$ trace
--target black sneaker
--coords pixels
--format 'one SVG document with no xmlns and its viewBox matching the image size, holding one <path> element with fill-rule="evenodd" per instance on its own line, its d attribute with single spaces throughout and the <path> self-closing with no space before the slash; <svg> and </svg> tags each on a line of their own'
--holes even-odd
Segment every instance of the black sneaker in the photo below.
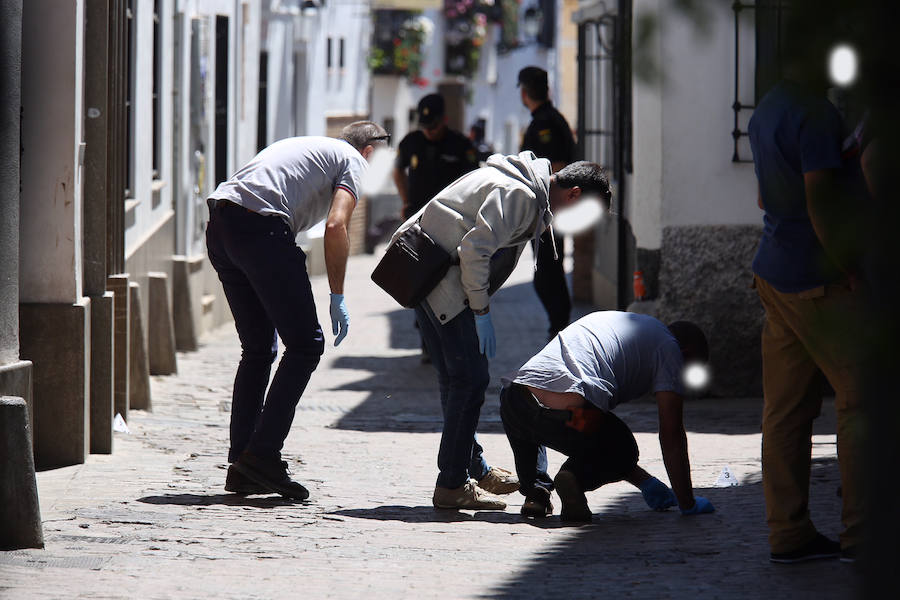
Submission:
<svg viewBox="0 0 900 600">
<path fill-rule="evenodd" d="M 776 563 L 790 564 L 813 560 L 822 559 L 835 558 L 841 555 L 840 543 L 831 540 L 821 534 L 817 533 L 813 540 L 793 551 L 770 554 L 770 561 Z"/>
<path fill-rule="evenodd" d="M 520 512 L 525 517 L 543 518 L 552 514 L 553 508 L 550 497 L 550 491 L 542 487 L 536 486 L 527 494 Z"/>
<path fill-rule="evenodd" d="M 560 470 L 554 479 L 554 485 L 561 501 L 560 520 L 566 522 L 591 522 L 592 514 L 587 502 L 585 494 L 574 473 L 568 471 Z"/>
<path fill-rule="evenodd" d="M 268 489 L 285 497 L 298 500 L 306 500 L 309 496 L 308 490 L 300 484 L 291 480 L 286 461 L 281 461 L 277 459 L 266 459 L 250 454 L 244 451 L 233 464 L 234 468 L 240 473 L 252 481 Z"/>
<path fill-rule="evenodd" d="M 234 465 L 229 465 L 227 472 L 224 489 L 228 492 L 236 493 L 240 495 L 263 494 L 272 494 L 271 490 L 261 485 L 256 483 L 243 475 L 235 469 Z"/>
</svg>

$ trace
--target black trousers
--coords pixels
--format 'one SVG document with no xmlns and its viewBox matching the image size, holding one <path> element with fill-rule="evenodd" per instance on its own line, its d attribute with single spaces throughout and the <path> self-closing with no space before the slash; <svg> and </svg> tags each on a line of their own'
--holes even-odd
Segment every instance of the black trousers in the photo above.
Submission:
<svg viewBox="0 0 900 600">
<path fill-rule="evenodd" d="M 211 214 L 206 233 L 208 256 L 222 283 L 240 341 L 242 351 L 234 381 L 231 413 L 229 462 L 234 462 L 245 449 L 253 454 L 268 458 L 278 458 L 293 421 L 299 400 L 324 351 L 324 341 L 305 264 L 306 256 L 294 241 L 294 235 L 285 221 L 278 217 L 260 215 L 228 202 L 220 202 Z M 281 339 L 284 349 L 278 367 L 270 382 L 271 367 L 276 357 L 277 338 Z"/>
<path fill-rule="evenodd" d="M 534 288 L 547 314 L 549 321 L 549 332 L 552 337 L 569 324 L 571 308 L 571 301 L 565 274 L 563 262 L 564 254 L 564 241 L 561 237 L 556 239 L 556 248 L 559 259 L 554 260 L 554 250 L 549 230 L 541 235 L 540 242 L 537 252 L 537 268 L 534 278 Z M 531 247 L 534 251 L 534 242 Z"/>
<path fill-rule="evenodd" d="M 626 424 L 612 413 L 603 411 L 597 429 L 589 433 L 580 432 L 565 423 L 572 417 L 570 411 L 550 409 L 542 406 L 526 387 L 515 383 L 501 391 L 501 418 L 512 450 L 521 493 L 526 496 L 535 486 L 553 490 L 552 479 L 547 472 L 546 446 L 569 457 L 560 469 L 574 473 L 583 490 L 590 491 L 609 483 L 623 480 L 637 464 L 639 454 L 635 438 Z"/>
</svg>

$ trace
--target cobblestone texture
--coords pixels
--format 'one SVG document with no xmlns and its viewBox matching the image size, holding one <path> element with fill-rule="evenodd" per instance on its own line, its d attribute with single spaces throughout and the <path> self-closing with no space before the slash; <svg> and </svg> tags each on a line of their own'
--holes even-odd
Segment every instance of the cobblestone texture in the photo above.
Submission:
<svg viewBox="0 0 900 600">
<path fill-rule="evenodd" d="M 848 598 L 857 584 L 854 569 L 835 561 L 789 566 L 769 564 L 760 476 L 759 398 L 689 400 L 686 415 L 695 489 L 716 504 L 716 513 L 692 518 L 647 510 L 637 489 L 621 482 L 588 494 L 595 523 L 577 527 L 562 526 L 557 515 L 541 522 L 523 522 L 518 513 L 522 497 L 515 494 L 506 512 L 436 511 L 430 505 L 441 419 L 432 367 L 421 365 L 411 311 L 400 310 L 368 280 L 375 258 L 359 255 L 350 261 L 347 298 L 352 320 L 349 337 L 337 350 L 330 345 L 301 402 L 285 451 L 296 477 L 311 489 L 311 501 L 293 504 L 276 496 L 240 497 L 223 492 L 231 382 L 240 350 L 232 326 L 208 334 L 198 352 L 178 354 L 179 376 L 152 378 L 153 412 L 131 411 L 130 435 L 117 433 L 113 455 L 91 455 L 85 464 L 37 474 L 46 549 L 0 552 L 0 598 L 269 598 L 295 596 L 314 598 L 593 598 Z M 479 432 L 489 462 L 510 468 L 513 461 L 498 416 L 497 382 L 500 374 L 516 367 L 542 345 L 546 319 L 531 287 L 531 257 L 527 252 L 509 285 L 492 302 L 499 352 Z M 820 530 L 834 538 L 840 526 L 833 408 L 828 402 L 815 428 L 811 511 Z M 657 438 L 655 405 L 646 399 L 622 406 L 618 414 L 634 428 L 645 469 L 666 480 Z M 742 482 L 741 487 L 713 488 L 722 467 L 729 466 Z M 314 282 L 322 323 L 327 323 L 327 282 L 319 277 Z M 551 468 L 558 467 L 562 458 L 551 451 Z"/>
</svg>

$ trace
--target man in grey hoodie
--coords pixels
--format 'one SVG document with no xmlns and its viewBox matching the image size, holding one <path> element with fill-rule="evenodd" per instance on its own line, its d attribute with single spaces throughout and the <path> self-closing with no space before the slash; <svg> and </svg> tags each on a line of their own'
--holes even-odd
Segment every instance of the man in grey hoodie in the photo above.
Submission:
<svg viewBox="0 0 900 600">
<path fill-rule="evenodd" d="M 528 241 L 537 240 L 553 221 L 549 206 L 565 207 L 586 196 L 597 196 L 608 209 L 611 196 L 607 179 L 599 165 L 580 160 L 552 175 L 549 161 L 526 151 L 517 155 L 489 157 L 485 167 L 472 171 L 445 188 L 397 230 L 393 240 L 416 222 L 437 243 L 459 260 L 415 310 L 425 344 L 438 374 L 444 423 L 438 455 L 439 472 L 433 497 L 435 508 L 502 509 L 507 505 L 497 494 L 507 494 L 518 490 L 518 479 L 509 471 L 487 465 L 475 433 L 489 380 L 488 361 L 496 353 L 496 339 L 489 309 L 490 296 L 508 279 Z"/>
</svg>

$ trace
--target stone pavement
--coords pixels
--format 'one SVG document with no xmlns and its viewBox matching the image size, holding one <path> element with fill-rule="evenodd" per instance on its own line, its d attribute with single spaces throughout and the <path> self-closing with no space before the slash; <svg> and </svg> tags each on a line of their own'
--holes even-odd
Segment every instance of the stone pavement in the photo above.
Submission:
<svg viewBox="0 0 900 600">
<path fill-rule="evenodd" d="M 858 582 L 853 568 L 835 561 L 790 566 L 769 564 L 760 476 L 759 399 L 700 399 L 687 402 L 686 417 L 695 490 L 716 504 L 715 514 L 686 518 L 671 510 L 660 514 L 646 508 L 637 489 L 621 482 L 588 494 L 595 523 L 576 527 L 563 526 L 557 517 L 524 523 L 519 514 L 522 496 L 515 494 L 507 511 L 436 511 L 430 506 L 441 420 L 432 367 L 421 365 L 411 311 L 401 310 L 368 279 L 376 257 L 356 256 L 349 265 L 347 295 L 352 322 L 348 339 L 336 350 L 331 343 L 300 404 L 285 450 L 295 476 L 312 490 L 308 503 L 292 503 L 275 496 L 242 497 L 224 493 L 230 388 L 240 348 L 231 325 L 209 334 L 198 352 L 178 354 L 179 375 L 152 379 L 153 412 L 132 411 L 129 434 L 117 433 L 112 456 L 91 455 L 85 464 L 37 474 L 46 549 L 0 552 L 0 598 L 272 598 L 293 595 L 314 598 L 595 598 L 845 598 L 853 596 Z M 531 257 L 527 251 L 511 280 L 492 302 L 500 356 L 492 365 L 492 381 L 478 434 L 493 465 L 512 467 L 512 459 L 498 416 L 497 376 L 518 366 L 542 345 L 546 319 L 531 287 Z M 820 530 L 834 538 L 840 528 L 833 406 L 828 402 L 815 429 L 811 511 Z M 640 447 L 642 466 L 667 482 L 657 439 L 655 404 L 647 400 L 624 405 L 617 413 L 634 429 Z M 328 323 L 326 280 L 317 277 L 313 283 L 323 325 Z M 725 465 L 742 481 L 739 487 L 713 487 Z M 559 467 L 561 457 L 551 451 L 551 468 Z"/>
</svg>

